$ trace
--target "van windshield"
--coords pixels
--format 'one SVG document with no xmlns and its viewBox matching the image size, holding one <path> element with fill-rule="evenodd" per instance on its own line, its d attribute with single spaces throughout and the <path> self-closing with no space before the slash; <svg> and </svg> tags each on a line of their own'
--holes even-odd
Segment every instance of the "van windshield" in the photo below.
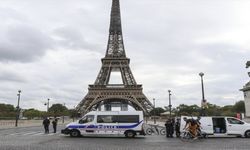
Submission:
<svg viewBox="0 0 250 150">
<path fill-rule="evenodd" d="M 88 115 L 86 116 L 85 116 L 81 119 L 79 120 L 79 124 L 83 124 L 91 122 L 94 120 L 94 115 Z"/>
</svg>

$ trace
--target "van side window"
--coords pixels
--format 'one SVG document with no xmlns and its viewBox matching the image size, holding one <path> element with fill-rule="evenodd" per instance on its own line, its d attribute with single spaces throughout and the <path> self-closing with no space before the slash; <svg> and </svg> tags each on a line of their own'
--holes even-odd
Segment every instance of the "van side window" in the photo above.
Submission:
<svg viewBox="0 0 250 150">
<path fill-rule="evenodd" d="M 98 115 L 97 118 L 97 123 L 116 123 L 117 121 L 115 116 L 111 115 Z"/>
<path fill-rule="evenodd" d="M 243 124 L 245 123 L 241 121 L 233 118 L 227 118 L 228 123 L 233 124 Z"/>
<path fill-rule="evenodd" d="M 139 115 L 98 115 L 97 118 L 97 123 L 138 123 L 139 121 Z"/>
<path fill-rule="evenodd" d="M 122 116 L 118 116 L 118 122 L 121 123 L 138 123 L 139 121 L 139 115 L 120 115 Z"/>
<path fill-rule="evenodd" d="M 79 121 L 80 124 L 89 123 L 87 122 L 92 122 L 94 119 L 94 115 L 88 115 L 86 116 L 80 120 Z"/>
</svg>

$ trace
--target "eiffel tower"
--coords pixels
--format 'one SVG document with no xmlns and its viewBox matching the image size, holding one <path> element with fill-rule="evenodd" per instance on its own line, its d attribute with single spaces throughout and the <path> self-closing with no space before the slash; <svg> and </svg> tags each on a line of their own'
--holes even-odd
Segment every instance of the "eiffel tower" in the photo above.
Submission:
<svg viewBox="0 0 250 150">
<path fill-rule="evenodd" d="M 123 40 L 122 31 L 120 11 L 120 5 L 119 0 L 112 0 L 111 17 L 110 21 L 109 36 L 106 53 L 105 57 L 101 59 L 102 63 L 102 66 L 94 84 L 89 85 L 88 92 L 81 102 L 77 105 L 76 109 L 82 114 L 95 110 L 101 110 L 102 105 L 106 111 L 110 111 L 112 106 L 121 106 L 121 110 L 128 111 L 128 105 L 132 106 L 136 110 L 142 110 L 147 115 L 153 108 L 152 104 L 143 93 L 142 89 L 142 85 L 137 84 L 129 66 L 130 62 L 130 59 L 126 57 Z M 111 84 L 110 81 L 111 74 L 115 72 L 119 72 L 121 79 L 121 84 Z"/>
</svg>

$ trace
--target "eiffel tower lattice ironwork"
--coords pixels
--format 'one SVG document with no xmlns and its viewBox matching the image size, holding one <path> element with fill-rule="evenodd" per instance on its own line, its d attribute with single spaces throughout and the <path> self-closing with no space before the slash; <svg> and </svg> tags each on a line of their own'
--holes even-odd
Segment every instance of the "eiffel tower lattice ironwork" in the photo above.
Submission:
<svg viewBox="0 0 250 150">
<path fill-rule="evenodd" d="M 113 102 L 118 102 L 121 104 L 128 104 L 137 110 L 142 110 L 146 114 L 154 108 L 152 104 L 143 93 L 142 89 L 142 85 L 137 84 L 131 71 L 130 66 L 129 68 L 130 59 L 126 57 L 123 40 L 122 31 L 120 11 L 120 5 L 119 0 L 112 0 L 111 16 L 110 23 L 109 36 L 106 54 L 104 58 L 102 58 L 102 66 L 100 71 L 94 84 L 89 86 L 87 95 L 83 99 L 78 105 L 76 109 L 83 114 L 87 113 L 88 111 L 95 110 L 99 108 L 101 104 L 105 103 L 105 104 Z M 110 84 L 110 77 L 112 72 L 120 72 L 122 84 Z"/>
</svg>

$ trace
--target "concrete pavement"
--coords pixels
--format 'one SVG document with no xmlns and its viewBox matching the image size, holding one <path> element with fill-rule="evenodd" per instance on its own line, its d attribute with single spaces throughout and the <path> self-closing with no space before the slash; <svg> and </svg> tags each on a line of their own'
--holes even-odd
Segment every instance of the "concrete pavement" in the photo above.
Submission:
<svg viewBox="0 0 250 150">
<path fill-rule="evenodd" d="M 250 144 L 249 139 L 243 138 L 210 138 L 201 140 L 197 140 L 192 142 L 184 142 L 177 138 L 167 138 L 164 136 L 158 136 L 154 135 L 150 136 L 139 136 L 135 138 L 129 139 L 122 136 L 94 136 L 89 136 L 74 138 L 57 133 L 44 134 L 43 127 L 30 127 L 26 128 L 20 128 L 6 129 L 0 130 L 0 149 L 3 150 L 212 150 L 210 149 L 219 150 L 249 150 Z M 59 126 L 58 129 L 59 130 L 64 126 Z"/>
<path fill-rule="evenodd" d="M 43 120 L 19 120 L 18 123 L 18 127 L 29 127 L 38 126 L 42 126 L 42 124 Z M 0 120 L 0 129 L 3 129 L 16 128 L 15 125 L 15 120 Z M 59 119 L 58 124 L 60 125 L 64 125 L 72 121 L 73 120 L 65 120 L 63 124 L 61 119 L 60 121 Z M 52 123 L 52 120 L 51 121 Z"/>
</svg>

